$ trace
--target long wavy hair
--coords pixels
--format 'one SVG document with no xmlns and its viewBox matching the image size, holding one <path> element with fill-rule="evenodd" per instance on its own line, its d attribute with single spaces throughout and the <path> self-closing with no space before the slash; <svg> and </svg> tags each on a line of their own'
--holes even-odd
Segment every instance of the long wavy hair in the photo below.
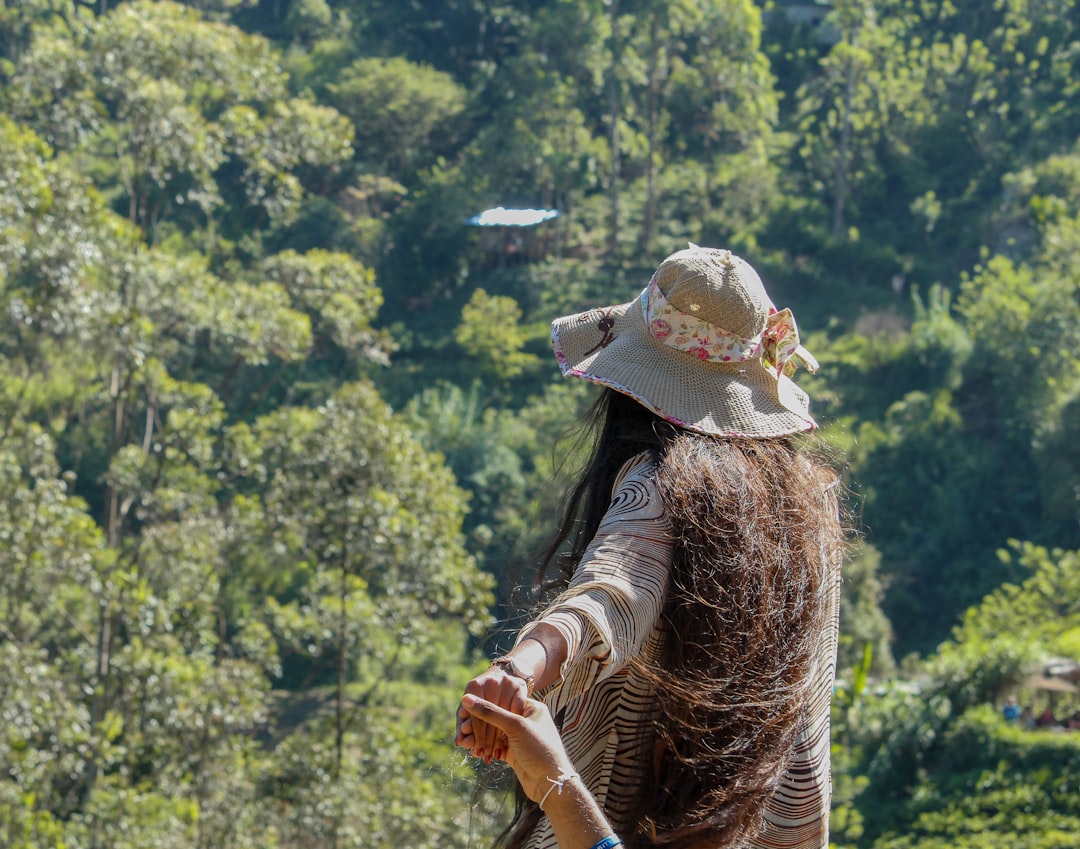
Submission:
<svg viewBox="0 0 1080 849">
<path fill-rule="evenodd" d="M 827 622 L 828 587 L 838 567 L 845 535 L 838 508 L 838 478 L 827 463 L 796 450 L 795 439 L 714 438 L 675 427 L 621 393 L 606 389 L 585 417 L 585 432 L 594 439 L 592 453 L 563 506 L 558 529 L 542 561 L 537 582 L 564 587 L 597 530 L 608 507 L 616 475 L 627 460 L 645 450 L 654 455 L 658 488 L 673 528 L 675 546 L 663 616 L 669 635 L 661 662 L 654 666 L 631 660 L 655 684 L 659 711 L 642 733 L 654 756 L 634 807 L 638 821 L 622 825 L 627 848 L 713 849 L 742 846 L 760 830 L 765 804 L 782 777 L 803 717 L 815 655 Z M 519 847 L 539 820 L 540 811 L 519 792 L 517 814 L 503 836 L 508 849 Z"/>
</svg>

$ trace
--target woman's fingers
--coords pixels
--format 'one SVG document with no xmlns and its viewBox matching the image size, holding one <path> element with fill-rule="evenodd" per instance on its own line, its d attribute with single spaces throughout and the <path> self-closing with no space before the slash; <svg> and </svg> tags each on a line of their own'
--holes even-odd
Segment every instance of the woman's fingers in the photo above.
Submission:
<svg viewBox="0 0 1080 849">
<path fill-rule="evenodd" d="M 494 752 L 494 730 L 486 723 L 478 719 L 473 719 L 472 728 L 474 740 L 472 748 L 474 756 L 482 758 L 489 762 Z M 480 679 L 474 679 L 466 689 L 466 695 L 478 696 L 482 698 L 488 698 L 494 695 L 491 689 L 493 683 L 482 675 Z"/>
<path fill-rule="evenodd" d="M 522 710 L 526 697 L 526 686 L 524 681 L 507 674 L 501 669 L 493 668 L 469 682 L 466 688 L 466 694 L 476 696 L 507 710 Z M 498 729 L 481 720 L 475 720 L 472 725 L 473 743 L 472 748 L 474 756 L 481 757 L 488 761 L 502 756 L 505 743 Z"/>
<path fill-rule="evenodd" d="M 471 716 L 480 718 L 490 725 L 509 736 L 511 732 L 517 732 L 524 728 L 525 719 L 518 713 L 514 713 L 488 701 L 471 694 L 466 694 L 462 700 L 462 706 Z"/>
<path fill-rule="evenodd" d="M 474 747 L 473 721 L 470 717 L 459 721 L 454 742 L 456 746 L 470 749 Z"/>
<path fill-rule="evenodd" d="M 470 712 L 464 707 L 464 699 L 457 712 L 457 722 L 458 726 L 455 744 L 470 749 L 474 757 L 485 757 L 485 752 L 483 748 L 484 730 L 484 722 L 477 720 L 472 720 Z M 465 689 L 466 696 L 475 696 L 483 691 L 486 673 L 469 681 Z M 467 720 L 469 724 L 467 730 L 464 725 Z"/>
<path fill-rule="evenodd" d="M 495 756 L 497 745 L 497 729 L 488 723 L 481 723 L 476 728 L 477 746 L 482 750 L 485 760 L 489 762 Z M 491 702 L 498 703 L 500 696 L 500 681 L 489 678 L 485 683 L 479 694 L 484 699 Z"/>
<path fill-rule="evenodd" d="M 524 708 L 527 695 L 527 684 L 517 677 L 507 675 L 502 678 L 497 688 L 498 695 L 497 700 L 492 700 L 501 708 L 511 713 L 515 712 L 520 713 Z M 485 750 L 497 759 L 504 759 L 508 743 L 506 735 L 499 729 L 488 722 L 488 727 L 492 732 L 491 748 Z"/>
<path fill-rule="evenodd" d="M 475 740 L 473 734 L 473 721 L 470 713 L 464 706 L 459 704 L 458 710 L 456 714 L 456 729 L 454 743 L 457 746 L 470 749 L 474 748 Z"/>
<path fill-rule="evenodd" d="M 502 668 L 492 667 L 466 684 L 465 692 L 467 696 L 476 697 L 512 713 L 521 713 L 525 708 L 528 696 L 526 681 L 509 674 Z M 503 758 L 507 747 L 506 735 L 499 729 L 478 717 L 471 717 L 463 702 L 457 713 L 457 725 L 454 744 L 470 749 L 472 754 L 489 762 L 493 758 Z"/>
<path fill-rule="evenodd" d="M 491 732 L 491 748 L 485 749 L 485 759 L 488 763 L 492 758 L 502 760 L 506 759 L 510 744 L 509 740 L 512 735 L 518 735 L 523 727 L 520 723 L 524 721 L 520 716 L 490 701 L 471 695 L 467 695 L 463 698 L 462 705 L 474 717 L 473 724 Z"/>
</svg>

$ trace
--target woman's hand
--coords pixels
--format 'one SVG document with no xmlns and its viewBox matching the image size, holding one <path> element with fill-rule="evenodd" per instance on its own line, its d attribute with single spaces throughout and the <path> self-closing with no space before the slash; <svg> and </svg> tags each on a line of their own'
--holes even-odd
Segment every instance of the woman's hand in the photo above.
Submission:
<svg viewBox="0 0 1080 849">
<path fill-rule="evenodd" d="M 505 741 L 503 757 L 514 771 L 526 795 L 540 805 L 550 822 L 559 846 L 563 849 L 589 849 L 608 836 L 618 841 L 602 809 L 575 771 L 547 707 L 536 699 L 527 699 L 520 714 L 513 713 L 468 693 L 462 700 L 462 709 L 469 714 L 470 721 L 495 729 Z"/>
<path fill-rule="evenodd" d="M 524 710 L 528 694 L 527 684 L 523 679 L 510 675 L 504 668 L 493 666 L 470 681 L 465 689 L 465 695 L 458 710 L 455 745 L 472 750 L 472 754 L 489 762 L 493 759 L 503 759 L 506 738 L 498 728 L 473 715 L 465 706 L 465 698 L 476 697 L 514 714 L 519 714 Z"/>
<path fill-rule="evenodd" d="M 465 689 L 466 694 L 479 697 L 513 713 L 521 713 L 530 692 L 525 678 L 531 678 L 535 690 L 541 690 L 554 680 L 567 656 L 566 640 L 556 628 L 541 622 L 532 627 L 530 634 L 484 672 L 469 682 Z M 493 758 L 501 758 L 505 738 L 499 731 L 478 718 L 473 718 L 463 706 L 458 706 L 455 744 L 471 750 L 474 756 L 483 758 L 489 762 Z M 507 666 L 499 663 L 503 660 L 510 661 L 508 665 L 516 674 L 511 674 Z"/>
<path fill-rule="evenodd" d="M 546 706 L 536 699 L 526 699 L 519 712 L 509 711 L 489 701 L 467 693 L 461 703 L 473 724 L 479 723 L 494 730 L 506 742 L 502 757 L 515 772 L 527 796 L 534 801 L 540 802 L 560 776 L 574 775 L 574 768 L 564 748 L 560 734 Z"/>
</svg>

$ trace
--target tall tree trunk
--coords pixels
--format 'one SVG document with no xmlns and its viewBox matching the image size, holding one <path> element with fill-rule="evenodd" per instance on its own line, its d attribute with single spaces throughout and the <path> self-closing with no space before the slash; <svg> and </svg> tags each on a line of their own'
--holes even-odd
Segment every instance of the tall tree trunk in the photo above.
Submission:
<svg viewBox="0 0 1080 849">
<path fill-rule="evenodd" d="M 609 116 L 609 143 L 611 154 L 611 180 L 609 189 L 610 207 L 610 228 L 608 254 L 613 258 L 618 254 L 618 239 L 620 216 L 620 162 L 618 122 L 620 111 L 620 95 L 618 77 L 619 67 L 621 60 L 621 48 L 618 27 L 618 0 L 609 0 L 609 9 L 611 62 L 607 81 Z"/>
<path fill-rule="evenodd" d="M 335 714 L 335 780 L 340 779 L 344 755 L 344 739 L 347 725 L 345 707 L 347 677 L 348 669 L 347 636 L 348 620 L 347 611 L 348 589 L 348 578 L 350 566 L 350 547 L 346 541 L 341 567 L 339 591 L 339 601 L 340 607 L 338 628 L 337 683 Z"/>
<path fill-rule="evenodd" d="M 125 417 L 124 403 L 119 366 L 114 366 L 111 377 L 110 394 L 112 401 L 112 422 L 110 432 L 108 457 L 110 461 L 114 458 L 122 443 Z M 107 487 L 107 507 L 106 526 L 108 545 L 115 549 L 118 545 L 120 526 L 119 494 L 111 482 Z"/>
<path fill-rule="evenodd" d="M 91 699 L 90 710 L 91 728 L 96 729 L 103 720 L 108 704 L 109 673 L 111 662 L 111 650 L 113 617 L 110 603 L 106 600 L 100 602 L 96 649 L 96 671 L 97 685 Z M 89 795 L 95 785 L 98 774 L 98 753 L 95 745 L 91 750 L 85 774 L 81 782 L 85 795 Z"/>
<path fill-rule="evenodd" d="M 346 540 L 340 571 L 339 598 L 338 646 L 336 668 L 337 673 L 335 715 L 335 749 L 334 782 L 340 782 L 344 758 L 344 742 L 348 721 L 345 708 L 346 690 L 348 671 L 347 631 L 348 625 L 347 607 L 348 593 L 348 577 L 350 569 L 350 546 Z M 344 818 L 339 795 L 335 808 L 335 813 L 331 837 L 331 849 L 338 849 L 340 843 L 341 823 Z"/>
<path fill-rule="evenodd" d="M 848 191 L 848 182 L 850 166 L 851 123 L 855 86 L 855 59 L 849 57 L 845 89 L 843 114 L 839 147 L 837 154 L 834 182 L 834 197 L 832 221 L 832 236 L 841 239 L 845 230 L 845 209 Z M 853 44 L 854 36 L 848 43 Z"/>
<path fill-rule="evenodd" d="M 662 73 L 660 69 L 662 51 L 659 36 L 659 11 L 654 9 L 650 29 L 650 58 L 648 88 L 647 119 L 648 152 L 646 164 L 647 193 L 643 221 L 641 240 L 642 253 L 646 256 L 651 255 L 655 226 L 656 204 L 655 169 L 655 158 L 657 149 L 658 115 Z"/>
<path fill-rule="evenodd" d="M 103 719 L 109 702 L 108 692 L 111 663 L 111 645 L 113 637 L 113 616 L 109 599 L 103 599 L 100 604 L 95 653 L 95 670 L 97 683 L 90 707 L 91 726 L 96 728 Z M 110 394 L 112 401 L 112 420 L 109 438 L 109 461 L 114 458 L 122 443 L 125 418 L 123 391 L 119 365 L 114 365 L 110 385 Z M 121 513 L 118 492 L 110 482 L 106 489 L 106 534 L 109 547 L 116 550 L 119 542 Z M 84 781 L 87 793 L 93 788 L 98 773 L 96 753 L 92 753 Z"/>
</svg>

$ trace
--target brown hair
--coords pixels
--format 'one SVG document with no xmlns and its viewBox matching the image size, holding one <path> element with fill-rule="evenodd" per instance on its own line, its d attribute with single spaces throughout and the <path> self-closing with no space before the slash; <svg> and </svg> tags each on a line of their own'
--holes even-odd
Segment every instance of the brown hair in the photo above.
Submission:
<svg viewBox="0 0 1080 849">
<path fill-rule="evenodd" d="M 657 458 L 657 486 L 673 527 L 675 547 L 663 617 L 670 631 L 665 659 L 655 667 L 633 660 L 656 684 L 659 716 L 643 731 L 654 752 L 652 772 L 639 791 L 638 819 L 621 834 L 629 849 L 657 846 L 688 849 L 743 846 L 759 829 L 765 804 L 782 776 L 802 719 L 817 646 L 826 628 L 828 583 L 838 567 L 844 536 L 837 505 L 837 475 L 824 463 L 797 452 L 792 439 L 713 438 L 674 427 L 623 394 L 606 389 L 586 417 L 586 430 L 595 436 L 593 453 L 563 509 L 559 529 L 541 568 L 541 579 L 549 563 L 560 561 L 563 585 L 593 537 L 608 506 L 615 477 L 626 460 L 647 449 Z M 508 847 L 519 846 L 540 816 L 524 802 L 508 832 Z"/>
</svg>

